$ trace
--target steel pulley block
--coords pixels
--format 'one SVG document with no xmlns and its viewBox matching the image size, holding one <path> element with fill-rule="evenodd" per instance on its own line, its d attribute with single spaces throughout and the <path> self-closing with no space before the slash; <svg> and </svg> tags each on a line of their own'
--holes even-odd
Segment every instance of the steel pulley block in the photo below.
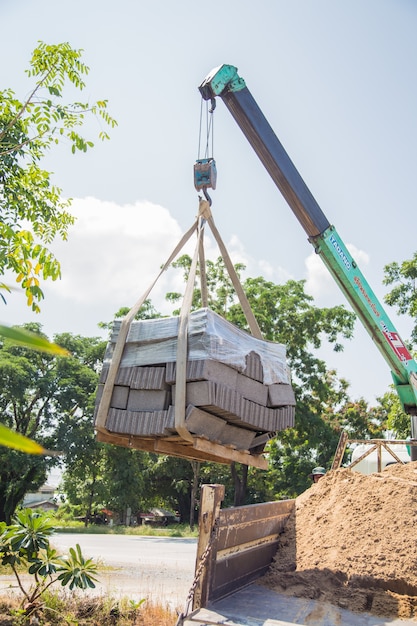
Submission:
<svg viewBox="0 0 417 626">
<path fill-rule="evenodd" d="M 194 185 L 197 191 L 206 188 L 210 188 L 215 189 L 216 185 L 217 173 L 215 161 L 213 158 L 209 158 L 205 159 L 198 159 L 194 165 Z"/>
</svg>

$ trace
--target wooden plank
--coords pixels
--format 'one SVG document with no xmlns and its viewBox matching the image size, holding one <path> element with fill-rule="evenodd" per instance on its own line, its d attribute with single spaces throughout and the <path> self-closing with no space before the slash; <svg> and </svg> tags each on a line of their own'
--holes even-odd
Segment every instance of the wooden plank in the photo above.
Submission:
<svg viewBox="0 0 417 626">
<path fill-rule="evenodd" d="M 216 462 L 222 464 L 229 464 L 233 461 L 235 461 L 258 467 L 259 463 L 258 458 L 253 455 L 246 454 L 241 457 L 231 454 L 229 448 L 219 445 L 214 445 L 210 441 L 208 446 L 203 446 L 201 450 L 198 442 L 203 441 L 199 438 L 194 439 L 194 445 L 183 445 L 183 440 L 180 442 L 170 442 L 162 438 L 156 440 L 154 448 L 155 452 L 189 459 L 190 460 L 207 461 Z"/>
<path fill-rule="evenodd" d="M 397 463 L 404 464 L 403 462 L 391 448 L 383 442 L 381 442 L 381 446 L 394 458 Z"/>
<path fill-rule="evenodd" d="M 374 444 L 369 447 L 368 450 L 354 461 L 350 463 L 348 467 L 352 468 L 357 465 L 357 464 L 363 460 L 378 448 L 378 444 Z"/>
<path fill-rule="evenodd" d="M 339 468 L 343 459 L 344 454 L 348 441 L 348 435 L 346 431 L 342 431 L 339 440 L 335 455 L 333 461 L 331 469 L 334 470 Z"/>
<path fill-rule="evenodd" d="M 193 609 L 201 608 L 206 605 L 211 595 L 215 570 L 216 552 L 216 538 L 213 533 L 214 525 L 219 516 L 221 503 L 224 498 L 225 489 L 223 485 L 203 485 L 201 492 L 201 500 L 199 522 L 199 539 L 197 548 L 196 571 L 201 567 L 201 574 L 196 585 L 193 601 Z"/>
<path fill-rule="evenodd" d="M 216 462 L 223 464 L 230 464 L 231 461 L 224 455 L 220 456 L 200 451 L 191 445 L 184 445 L 180 443 L 164 440 L 166 439 L 159 439 L 154 441 L 154 451 L 158 453 L 184 458 L 191 460 Z"/>
<path fill-rule="evenodd" d="M 268 462 L 262 455 L 252 455 L 247 452 L 238 451 L 201 438 L 195 438 L 194 443 L 195 450 L 204 451 L 220 457 L 228 458 L 231 463 L 233 461 L 266 470 L 268 467 Z"/>
<path fill-rule="evenodd" d="M 144 438 L 132 435 L 113 433 L 103 428 L 97 430 L 96 437 L 97 441 L 109 443 L 125 447 L 174 456 L 191 460 L 216 462 L 222 464 L 229 464 L 233 461 L 249 465 L 263 469 L 267 469 L 267 462 L 262 456 L 237 451 L 227 447 L 199 438 L 193 438 L 193 442 L 189 443 L 179 437 L 160 438 Z"/>
<path fill-rule="evenodd" d="M 134 436 L 114 433 L 100 429 L 101 430 L 97 430 L 96 437 L 97 441 L 114 444 L 119 446 L 153 452 L 154 450 L 154 441 L 151 439 L 146 439 Z"/>
<path fill-rule="evenodd" d="M 268 465 L 266 459 L 259 455 L 252 455 L 247 452 L 236 451 L 232 448 L 197 437 L 193 438 L 192 442 L 184 441 L 181 437 L 177 437 L 173 441 L 173 437 L 161 438 L 144 438 L 134 435 L 113 433 L 102 427 L 97 429 L 96 436 L 97 441 L 109 443 L 125 447 L 174 456 L 191 460 L 208 461 L 224 464 L 229 464 L 233 461 L 267 470 Z"/>
</svg>

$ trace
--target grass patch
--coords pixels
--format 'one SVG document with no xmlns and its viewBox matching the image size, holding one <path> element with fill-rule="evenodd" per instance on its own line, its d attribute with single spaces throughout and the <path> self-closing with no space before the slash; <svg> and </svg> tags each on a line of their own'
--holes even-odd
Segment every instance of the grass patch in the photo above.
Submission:
<svg viewBox="0 0 417 626">
<path fill-rule="evenodd" d="M 52 515 L 49 517 L 53 520 L 55 528 L 59 526 L 60 530 L 69 529 L 73 529 L 73 532 L 77 532 L 85 527 L 85 523 L 81 521 L 71 520 L 65 520 L 56 518 Z"/>
<path fill-rule="evenodd" d="M 37 612 L 38 623 L 50 626 L 66 626 L 70 625 L 85 626 L 172 626 L 177 620 L 177 612 L 169 607 L 144 600 L 136 602 L 127 598 L 116 599 L 109 597 L 83 597 L 78 595 L 53 592 L 44 594 L 44 602 Z M 0 597 L 0 626 L 22 626 L 29 623 L 29 619 L 20 608 L 18 599 L 11 597 Z"/>
<path fill-rule="evenodd" d="M 55 531 L 69 534 L 73 533 L 90 534 L 117 534 L 141 536 L 157 536 L 187 538 L 198 537 L 198 528 L 196 527 L 191 531 L 189 526 L 184 524 L 176 524 L 165 527 L 159 527 L 144 525 L 131 527 L 119 526 L 94 525 L 84 526 L 64 526 L 58 525 Z"/>
</svg>

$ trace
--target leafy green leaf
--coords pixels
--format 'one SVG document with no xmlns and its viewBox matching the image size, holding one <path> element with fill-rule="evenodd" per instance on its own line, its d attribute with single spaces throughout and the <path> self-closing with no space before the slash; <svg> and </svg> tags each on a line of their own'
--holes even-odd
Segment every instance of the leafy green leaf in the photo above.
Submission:
<svg viewBox="0 0 417 626">
<path fill-rule="evenodd" d="M 69 557 L 62 559 L 62 564 L 58 569 L 62 571 L 58 578 L 63 586 L 70 584 L 70 590 L 72 590 L 76 587 L 81 589 L 94 588 L 97 580 L 95 576 L 97 572 L 97 566 L 92 559 L 85 559 L 82 554 L 79 544 L 76 544 L 76 548 L 69 548 Z"/>
<path fill-rule="evenodd" d="M 55 344 L 40 336 L 23 329 L 14 327 L 7 327 L 0 324 L 0 335 L 8 338 L 19 344 L 23 344 L 27 347 L 32 349 L 50 353 L 61 356 L 69 356 L 69 352 L 65 349 Z"/>
<path fill-rule="evenodd" d="M 15 432 L 0 424 L 0 444 L 7 447 L 31 454 L 44 454 L 48 452 L 40 445 L 34 441 L 20 434 Z"/>
</svg>

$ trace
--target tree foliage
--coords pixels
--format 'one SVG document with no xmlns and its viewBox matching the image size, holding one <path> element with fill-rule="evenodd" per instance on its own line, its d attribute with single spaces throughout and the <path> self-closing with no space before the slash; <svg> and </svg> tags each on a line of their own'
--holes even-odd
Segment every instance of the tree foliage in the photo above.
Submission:
<svg viewBox="0 0 417 626">
<path fill-rule="evenodd" d="M 338 414 L 339 422 L 341 426 L 348 434 L 350 439 L 355 439 L 382 438 L 387 427 L 387 413 L 382 405 L 375 407 L 369 407 L 368 403 L 362 398 L 355 402 L 348 401 L 341 408 Z"/>
<path fill-rule="evenodd" d="M 65 469 L 61 486 L 70 504 L 78 506 L 82 513 L 86 526 L 93 521 L 94 515 L 105 506 L 108 494 L 108 486 L 105 479 L 106 462 L 104 446 L 95 440 L 92 424 L 84 419 L 72 424 L 66 438 L 68 451 L 65 460 Z"/>
<path fill-rule="evenodd" d="M 128 512 L 135 514 L 154 504 L 153 497 L 153 490 L 150 484 L 150 456 L 137 450 L 96 442 L 91 420 L 81 432 L 75 429 L 71 436 L 72 442 L 71 449 L 67 456 L 66 469 L 63 475 L 63 489 L 70 503 L 80 507 L 86 524 L 93 523 L 103 509 L 110 509 L 117 519 L 124 523 L 128 520 Z"/>
<path fill-rule="evenodd" d="M 386 415 L 386 428 L 393 433 L 394 438 L 405 439 L 411 435 L 411 427 L 410 416 L 404 412 L 398 394 L 391 390 L 385 393 L 381 398 L 378 398 L 379 403 L 384 410 Z"/>
<path fill-rule="evenodd" d="M 398 313 L 404 315 L 409 315 L 414 321 L 414 325 L 411 336 L 412 342 L 417 343 L 417 292 L 416 288 L 417 274 L 417 253 L 415 253 L 411 259 L 403 261 L 402 263 L 394 262 L 385 266 L 384 271 L 384 284 L 393 286 L 391 290 L 385 297 L 385 301 L 391 306 L 397 307 Z"/>
<path fill-rule="evenodd" d="M 107 112 L 107 101 L 101 100 L 94 103 L 82 102 L 65 102 L 64 97 L 68 86 L 73 91 L 81 91 L 85 86 L 84 80 L 90 69 L 82 60 L 82 50 L 75 50 L 67 43 L 51 45 L 40 42 L 33 52 L 27 74 L 32 83 L 31 92 L 25 100 L 19 99 L 11 88 L 0 90 L 0 272 L 2 276 L 8 270 L 15 274 L 26 295 L 28 305 L 37 313 L 43 294 L 40 281 L 47 279 L 55 280 L 60 277 L 60 263 L 47 247 L 57 236 L 66 241 L 69 228 L 75 221 L 68 211 L 71 202 L 60 197 L 61 190 L 52 184 L 51 174 L 41 168 L 40 161 L 53 146 L 62 142 L 68 144 L 73 152 L 86 150 L 95 144 L 80 133 L 79 129 L 84 123 L 87 116 L 97 116 L 107 125 L 113 127 L 116 123 Z M 108 139 L 107 131 L 100 130 L 99 139 Z"/>
<path fill-rule="evenodd" d="M 91 420 L 94 395 L 98 379 L 97 368 L 103 357 L 105 342 L 97 338 L 83 338 L 67 334 L 56 336 L 57 342 L 71 352 L 72 357 L 58 357 L 51 354 L 39 352 L 15 344 L 12 340 L 4 339 L 0 346 L 0 422 L 18 433 L 35 440 L 48 450 L 69 451 L 68 434 L 74 427 L 76 431 L 85 418 Z M 0 447 L 0 520 L 10 522 L 16 508 L 26 492 L 35 490 L 44 483 L 48 468 L 57 462 L 57 457 L 30 456 L 15 450 Z M 24 327 L 42 336 L 40 324 L 29 324 Z"/>
</svg>

